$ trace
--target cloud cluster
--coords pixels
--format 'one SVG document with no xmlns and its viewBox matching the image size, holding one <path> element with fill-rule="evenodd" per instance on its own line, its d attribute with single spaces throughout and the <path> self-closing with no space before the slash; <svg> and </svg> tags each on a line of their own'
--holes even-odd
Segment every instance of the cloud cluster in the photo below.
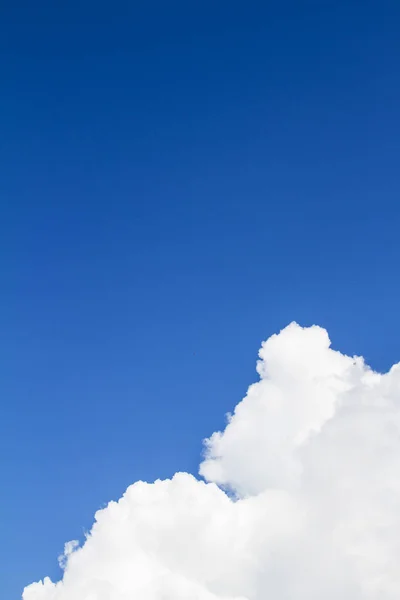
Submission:
<svg viewBox="0 0 400 600">
<path fill-rule="evenodd" d="M 25 588 L 22 600 L 322 600 L 398 600 L 400 596 L 400 366 L 396 365 L 386 374 L 375 373 L 358 357 L 349 357 L 331 349 L 327 331 L 318 327 L 304 328 L 294 323 L 265 342 L 260 350 L 257 370 L 260 377 L 229 417 L 225 430 L 214 434 L 205 442 L 205 455 L 199 471 L 205 482 L 185 473 L 177 473 L 171 480 L 132 484 L 118 502 L 113 502 L 96 514 L 92 531 L 81 548 L 70 542 L 62 559 L 64 578 L 56 584 L 46 578 Z"/>
</svg>

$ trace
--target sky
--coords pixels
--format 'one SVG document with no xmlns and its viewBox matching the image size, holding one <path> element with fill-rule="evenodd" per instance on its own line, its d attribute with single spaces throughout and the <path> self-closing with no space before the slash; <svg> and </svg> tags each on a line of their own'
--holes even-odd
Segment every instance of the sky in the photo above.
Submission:
<svg viewBox="0 0 400 600">
<path fill-rule="evenodd" d="M 400 223 L 398 163 L 400 138 L 399 3 L 386 1 L 180 2 L 71 2 L 3 4 L 0 10 L 0 167 L 0 317 L 1 343 L 0 496 L 1 563 L 0 598 L 20 598 L 24 587 L 49 575 L 54 582 L 63 575 L 56 560 L 68 540 L 81 540 L 92 525 L 95 511 L 118 499 L 132 482 L 171 478 L 178 470 L 197 475 L 204 439 L 225 427 L 225 413 L 233 411 L 257 377 L 254 366 L 261 342 L 296 320 L 302 327 L 316 324 L 328 330 L 334 347 L 346 355 L 361 354 L 374 369 L 384 372 L 400 358 L 400 321 L 398 314 L 400 244 L 397 237 Z M 238 490 L 237 476 L 227 474 L 226 481 Z M 220 482 L 215 472 L 206 479 Z"/>
</svg>

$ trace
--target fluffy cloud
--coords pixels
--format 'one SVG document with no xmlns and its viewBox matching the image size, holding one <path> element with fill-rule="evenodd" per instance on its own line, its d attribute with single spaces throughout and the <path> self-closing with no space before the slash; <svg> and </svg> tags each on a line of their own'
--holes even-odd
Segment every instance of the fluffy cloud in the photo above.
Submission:
<svg viewBox="0 0 400 600">
<path fill-rule="evenodd" d="M 61 561 L 64 577 L 58 584 L 47 578 L 24 589 L 23 600 L 321 600 L 392 600 L 400 598 L 400 365 L 395 365 L 386 375 L 373 372 L 361 358 L 348 357 L 331 349 L 327 332 L 319 327 L 303 328 L 294 323 L 262 344 L 257 368 L 260 378 L 236 407 L 223 432 L 214 433 L 205 443 L 205 455 L 199 471 L 205 482 L 185 473 L 177 473 L 171 480 L 132 484 L 118 502 L 113 502 L 95 515 L 95 524 L 82 548 L 70 542 Z"/>
</svg>

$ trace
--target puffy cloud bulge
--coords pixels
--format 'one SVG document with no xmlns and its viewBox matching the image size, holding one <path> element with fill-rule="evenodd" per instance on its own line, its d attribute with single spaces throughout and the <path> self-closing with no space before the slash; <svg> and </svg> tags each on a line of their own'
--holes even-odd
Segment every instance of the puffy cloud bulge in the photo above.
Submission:
<svg viewBox="0 0 400 600">
<path fill-rule="evenodd" d="M 349 357 L 331 349 L 327 331 L 318 327 L 303 328 L 294 323 L 262 344 L 257 365 L 260 380 L 249 387 L 246 397 L 237 405 L 223 432 L 215 432 L 205 443 L 204 461 L 200 464 L 201 479 L 179 472 L 171 480 L 132 484 L 121 499 L 96 513 L 94 525 L 82 548 L 71 542 L 65 547 L 63 579 L 55 584 L 48 578 L 24 588 L 23 600 L 316 600 L 399 600 L 400 592 L 400 365 L 394 365 L 385 375 L 372 371 L 360 357 Z"/>
</svg>

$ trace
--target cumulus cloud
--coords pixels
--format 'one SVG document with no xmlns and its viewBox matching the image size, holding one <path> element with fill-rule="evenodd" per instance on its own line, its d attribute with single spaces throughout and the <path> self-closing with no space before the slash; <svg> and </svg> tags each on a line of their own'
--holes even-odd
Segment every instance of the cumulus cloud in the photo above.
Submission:
<svg viewBox="0 0 400 600">
<path fill-rule="evenodd" d="M 55 584 L 48 578 L 24 588 L 23 600 L 322 600 L 398 600 L 400 596 L 400 366 L 396 365 L 386 374 L 373 372 L 360 357 L 349 357 L 331 349 L 327 331 L 318 327 L 304 328 L 293 324 L 263 343 L 256 368 L 261 379 L 250 387 L 245 398 L 237 405 L 223 432 L 215 432 L 205 443 L 205 454 L 199 470 L 204 481 L 185 473 L 177 473 L 171 480 L 132 484 L 118 502 L 113 502 L 95 515 L 95 523 L 82 548 L 70 541 L 60 562 L 64 569 L 63 579 Z"/>
</svg>

